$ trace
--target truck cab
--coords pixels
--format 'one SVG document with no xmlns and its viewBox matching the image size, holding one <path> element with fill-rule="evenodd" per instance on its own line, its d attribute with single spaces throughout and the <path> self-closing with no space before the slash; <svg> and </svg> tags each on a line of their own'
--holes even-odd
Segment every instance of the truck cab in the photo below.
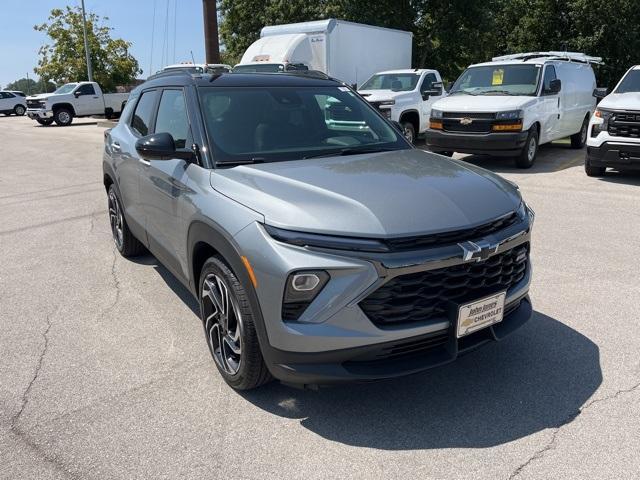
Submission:
<svg viewBox="0 0 640 480">
<path fill-rule="evenodd" d="M 103 94 L 101 87 L 95 82 L 75 82 L 64 84 L 52 93 L 27 97 L 27 115 L 42 125 L 49 125 L 55 121 L 60 126 L 70 125 L 75 117 L 84 117 L 98 115 L 103 115 L 109 117 L 120 113 L 128 97 L 128 93 Z"/>
<path fill-rule="evenodd" d="M 573 52 L 532 52 L 492 58 L 491 62 L 472 65 L 463 72 L 452 87 L 447 97 L 434 103 L 431 111 L 429 128 L 426 133 L 427 146 L 434 152 L 449 154 L 455 152 L 497 156 L 513 157 L 518 168 L 529 168 L 534 164 L 539 145 L 567 137 L 571 137 L 571 147 L 580 149 L 586 143 L 589 118 L 595 109 L 596 103 L 592 93 L 597 85 L 591 63 L 601 63 L 601 58 Z"/>
<path fill-rule="evenodd" d="M 430 69 L 402 69 L 400 70 L 392 70 L 376 73 L 362 85 L 358 91 L 365 99 L 382 113 L 385 118 L 400 123 L 405 136 L 410 142 L 414 142 L 416 136 L 423 133 L 428 129 L 430 112 L 434 102 L 443 98 L 446 94 L 443 88 L 442 79 L 438 71 Z"/>
<path fill-rule="evenodd" d="M 607 95 L 606 89 L 594 89 L 594 96 L 602 99 L 590 121 L 587 143 L 587 151 L 585 159 L 585 171 L 588 176 L 604 176 L 607 168 L 614 168 L 620 171 L 640 171 L 640 64 L 630 68 L 622 78 L 611 94 Z"/>
</svg>

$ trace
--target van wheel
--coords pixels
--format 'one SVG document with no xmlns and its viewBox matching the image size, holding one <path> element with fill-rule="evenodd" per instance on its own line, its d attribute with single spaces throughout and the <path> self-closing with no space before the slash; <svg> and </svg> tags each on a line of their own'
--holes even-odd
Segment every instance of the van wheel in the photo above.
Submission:
<svg viewBox="0 0 640 480">
<path fill-rule="evenodd" d="M 414 143 L 415 139 L 415 129 L 412 123 L 410 122 L 406 121 L 401 123 L 404 137 L 412 144 Z"/>
<path fill-rule="evenodd" d="M 227 384 L 237 390 L 246 390 L 255 388 L 271 380 L 271 375 L 264 362 L 260 348 L 252 310 L 245 289 L 238 279 L 221 258 L 212 256 L 205 262 L 200 276 L 199 295 L 202 322 L 207 343 L 217 369 Z"/>
<path fill-rule="evenodd" d="M 23 116 L 25 114 L 26 110 L 24 106 L 22 105 L 16 105 L 13 110 L 15 115 L 19 116 Z"/>
<path fill-rule="evenodd" d="M 43 126 L 49 126 L 53 123 L 53 119 L 48 119 L 36 118 L 37 123 Z"/>
<path fill-rule="evenodd" d="M 527 169 L 534 165 L 538 150 L 538 132 L 535 126 L 530 129 L 530 130 L 524 147 L 519 156 L 515 158 L 515 163 L 517 167 L 523 169 Z"/>
<path fill-rule="evenodd" d="M 570 137 L 571 143 L 571 147 L 575 149 L 579 149 L 583 148 L 586 142 L 589 122 L 589 117 L 587 116 L 584 120 L 580 131 Z"/>
<path fill-rule="evenodd" d="M 67 126 L 71 124 L 73 120 L 73 113 L 69 109 L 65 108 L 61 108 L 56 110 L 54 114 L 54 119 L 57 125 L 62 126 Z"/>
</svg>

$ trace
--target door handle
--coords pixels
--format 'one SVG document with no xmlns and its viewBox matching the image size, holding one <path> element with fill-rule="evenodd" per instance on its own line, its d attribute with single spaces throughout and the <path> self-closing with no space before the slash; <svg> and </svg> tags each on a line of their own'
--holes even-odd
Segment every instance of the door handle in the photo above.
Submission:
<svg viewBox="0 0 640 480">
<path fill-rule="evenodd" d="M 118 142 L 114 142 L 111 144 L 111 148 L 116 151 L 121 151 L 121 147 L 119 143 Z"/>
</svg>

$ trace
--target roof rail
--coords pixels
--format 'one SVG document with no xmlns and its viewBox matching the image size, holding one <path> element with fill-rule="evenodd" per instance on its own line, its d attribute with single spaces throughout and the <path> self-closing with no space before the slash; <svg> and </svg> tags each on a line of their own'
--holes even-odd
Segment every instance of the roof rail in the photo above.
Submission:
<svg viewBox="0 0 640 480">
<path fill-rule="evenodd" d="M 277 72 L 281 74 L 283 73 L 291 75 L 301 76 L 322 79 L 332 80 L 332 78 L 325 73 L 321 71 L 317 70 L 289 70 L 282 72 Z"/>
<path fill-rule="evenodd" d="M 168 76 L 182 75 L 184 76 L 203 75 L 200 73 L 193 73 L 181 68 L 174 68 L 165 71 L 161 71 L 149 76 L 147 79 L 147 81 Z"/>
<path fill-rule="evenodd" d="M 578 52 L 547 51 L 545 52 L 534 52 L 522 53 L 493 57 L 492 61 L 520 60 L 525 61 L 536 58 L 545 58 L 555 60 L 561 60 L 573 62 L 593 64 L 603 64 L 603 58 L 591 56 Z"/>
</svg>

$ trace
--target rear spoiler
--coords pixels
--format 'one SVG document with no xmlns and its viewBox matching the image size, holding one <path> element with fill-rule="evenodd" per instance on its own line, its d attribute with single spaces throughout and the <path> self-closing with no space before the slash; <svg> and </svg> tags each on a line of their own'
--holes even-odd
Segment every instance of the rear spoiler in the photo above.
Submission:
<svg viewBox="0 0 640 480">
<path fill-rule="evenodd" d="M 499 61 L 520 60 L 525 61 L 536 58 L 543 58 L 553 60 L 562 60 L 566 61 L 590 64 L 603 64 L 603 59 L 599 57 L 590 56 L 583 53 L 577 52 L 545 51 L 547 52 L 534 52 L 522 53 L 493 57 L 491 61 Z"/>
</svg>

